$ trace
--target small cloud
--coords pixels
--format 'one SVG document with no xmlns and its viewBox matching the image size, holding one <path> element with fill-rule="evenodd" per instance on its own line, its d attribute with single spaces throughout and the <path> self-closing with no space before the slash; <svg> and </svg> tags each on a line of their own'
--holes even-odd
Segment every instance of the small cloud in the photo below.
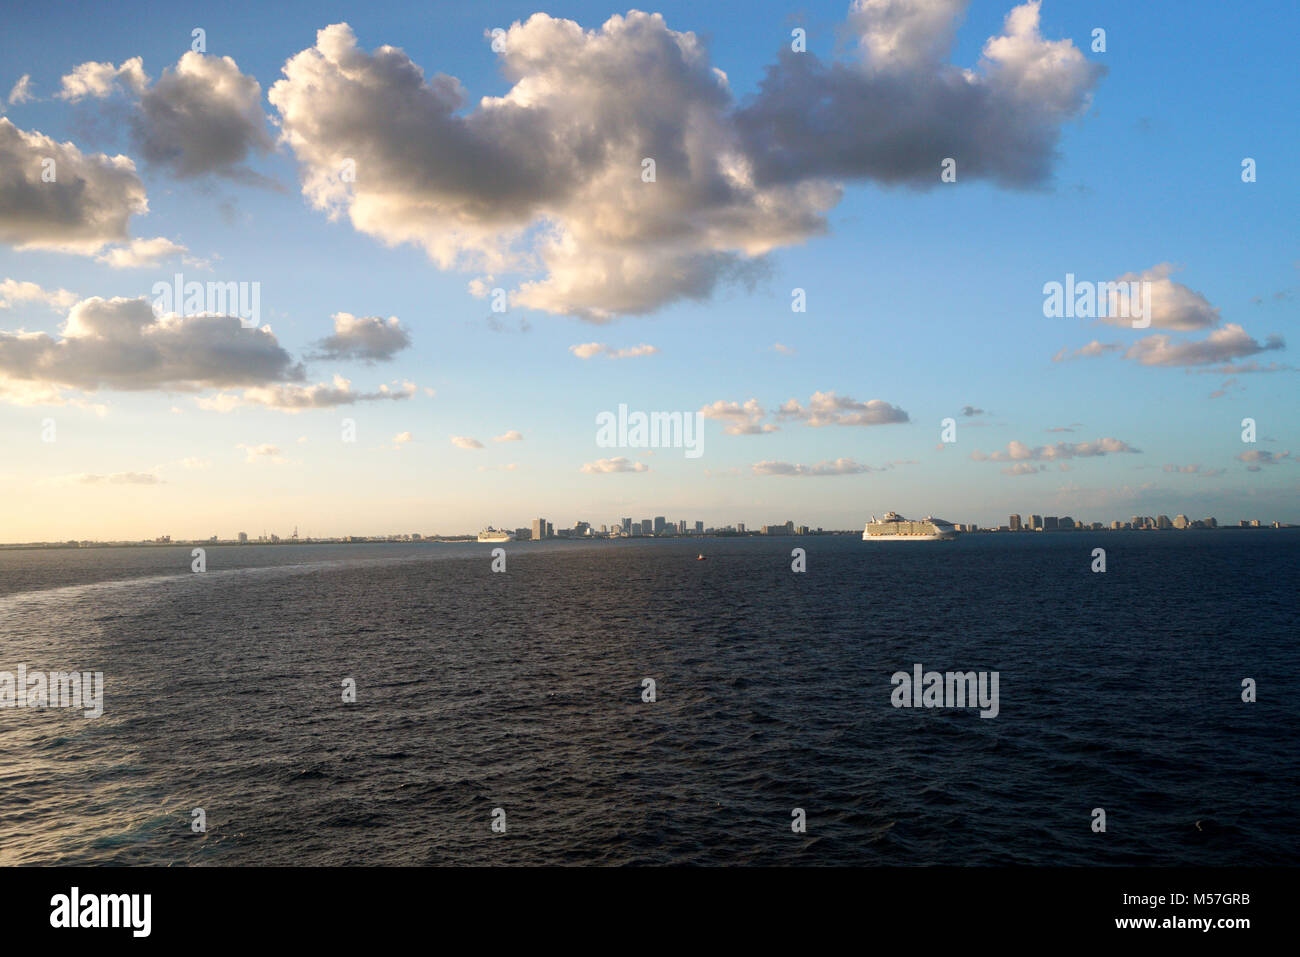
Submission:
<svg viewBox="0 0 1300 957">
<path fill-rule="evenodd" d="M 829 425 L 850 426 L 869 426 L 909 422 L 909 416 L 904 410 L 883 400 L 877 399 L 861 402 L 846 396 L 837 396 L 834 391 L 813 393 L 807 408 L 792 398 L 778 409 L 778 418 L 800 420 L 813 427 L 821 427 Z"/>
<path fill-rule="evenodd" d="M 274 464 L 284 464 L 288 461 L 282 457 L 280 448 L 272 444 L 266 443 L 255 446 L 238 443 L 236 447 L 246 452 L 246 462 L 254 463 L 260 460 L 267 460 Z"/>
<path fill-rule="evenodd" d="M 8 95 L 7 102 L 11 105 L 19 105 L 30 101 L 35 98 L 31 92 L 31 78 L 29 74 L 23 74 L 14 85 Z"/>
<path fill-rule="evenodd" d="M 723 432 L 730 435 L 758 434 L 778 431 L 780 427 L 772 423 L 762 423 L 766 413 L 756 398 L 751 398 L 742 404 L 737 402 L 720 400 L 701 408 L 700 413 L 704 418 L 727 422 Z"/>
<path fill-rule="evenodd" d="M 634 462 L 626 458 L 620 457 L 600 459 L 595 462 L 584 464 L 579 471 L 588 474 L 603 474 L 629 472 L 644 472 L 649 471 L 649 467 L 643 463 Z"/>
<path fill-rule="evenodd" d="M 157 237 L 152 239 L 135 239 L 124 245 L 110 247 L 94 258 L 98 261 L 116 269 L 137 268 L 151 268 L 160 265 L 162 261 L 178 254 L 188 252 L 187 248 L 164 237 Z"/>
<path fill-rule="evenodd" d="M 508 431 L 493 438 L 494 442 L 498 443 L 522 441 L 524 436 L 517 430 L 508 430 Z"/>
<path fill-rule="evenodd" d="M 451 436 L 451 443 L 456 446 L 463 449 L 469 450 L 484 449 L 483 444 L 474 438 L 463 436 Z"/>
<path fill-rule="evenodd" d="M 774 351 L 784 355 L 795 355 L 796 350 L 781 343 L 776 343 L 770 348 Z"/>
<path fill-rule="evenodd" d="M 592 342 L 583 344 L 570 346 L 569 350 L 578 357 L 585 360 L 601 355 L 611 359 L 618 359 L 639 357 L 658 354 L 660 350 L 652 345 L 642 344 L 632 347 L 617 349 L 603 343 Z"/>
<path fill-rule="evenodd" d="M 19 303 L 35 303 L 57 310 L 66 310 L 76 303 L 79 297 L 74 293 L 65 289 L 47 290 L 34 282 L 18 281 L 8 278 L 0 282 L 0 309 L 8 309 Z"/>
<path fill-rule="evenodd" d="M 153 473 L 125 472 L 104 475 L 94 474 L 82 474 L 65 477 L 64 482 L 74 482 L 78 484 L 95 485 L 153 485 L 162 484 L 163 480 Z"/>
<path fill-rule="evenodd" d="M 868 473 L 883 470 L 868 466 L 847 458 L 840 458 L 833 461 L 823 461 L 814 465 L 807 465 L 778 461 L 762 461 L 753 465 L 752 470 L 755 475 L 768 476 L 817 477 Z"/>
</svg>

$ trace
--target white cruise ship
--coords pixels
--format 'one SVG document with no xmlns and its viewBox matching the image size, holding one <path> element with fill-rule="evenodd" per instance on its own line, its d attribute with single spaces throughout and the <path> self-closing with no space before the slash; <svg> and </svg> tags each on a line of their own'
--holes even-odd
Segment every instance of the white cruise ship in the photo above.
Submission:
<svg viewBox="0 0 1300 957">
<path fill-rule="evenodd" d="M 478 542 L 506 542 L 514 539 L 514 533 L 507 530 L 497 529 L 490 526 L 481 531 L 478 536 Z"/>
<path fill-rule="evenodd" d="M 863 541 L 900 541 L 951 540 L 959 534 L 951 522 L 929 516 L 920 521 L 908 520 L 890 510 L 881 520 L 873 516 L 871 522 L 866 524 L 862 537 Z"/>
</svg>

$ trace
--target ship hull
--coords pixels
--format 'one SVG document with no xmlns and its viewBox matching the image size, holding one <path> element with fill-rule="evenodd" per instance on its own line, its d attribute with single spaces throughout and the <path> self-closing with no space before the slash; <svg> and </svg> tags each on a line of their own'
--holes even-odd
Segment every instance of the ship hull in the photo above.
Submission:
<svg viewBox="0 0 1300 957">
<path fill-rule="evenodd" d="M 956 533 L 941 533 L 930 535 L 871 535 L 864 531 L 862 541 L 950 541 L 956 538 Z"/>
</svg>

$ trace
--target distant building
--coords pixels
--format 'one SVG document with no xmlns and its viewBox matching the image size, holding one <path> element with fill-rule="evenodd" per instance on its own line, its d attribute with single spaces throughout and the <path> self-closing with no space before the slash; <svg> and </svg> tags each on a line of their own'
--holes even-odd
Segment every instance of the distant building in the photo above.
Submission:
<svg viewBox="0 0 1300 957">
<path fill-rule="evenodd" d="M 641 530 L 642 534 L 648 536 L 653 534 L 653 521 L 649 518 L 641 520 Z"/>
<path fill-rule="evenodd" d="M 1216 528 L 1218 523 L 1214 517 L 1207 517 L 1204 521 L 1205 526 L 1209 528 Z"/>
<path fill-rule="evenodd" d="M 1065 516 L 1060 518 L 1059 523 L 1059 528 L 1062 530 L 1073 530 L 1075 527 L 1075 523 L 1071 516 Z"/>
<path fill-rule="evenodd" d="M 1046 531 L 1051 531 L 1058 530 L 1060 526 L 1058 518 L 1054 516 L 1047 516 L 1043 518 L 1041 527 Z"/>
<path fill-rule="evenodd" d="M 736 529 L 739 534 L 743 534 L 746 532 L 746 528 L 745 523 L 741 522 L 742 523 L 737 523 Z"/>
<path fill-rule="evenodd" d="M 1018 514 L 1011 514 L 1009 518 L 1009 523 L 1008 527 L 1010 531 L 1021 531 L 1021 516 Z"/>
<path fill-rule="evenodd" d="M 696 534 L 703 534 L 704 530 L 704 523 L 701 521 L 696 521 L 694 524 L 694 529 Z"/>
<path fill-rule="evenodd" d="M 1158 529 L 1165 530 L 1173 528 L 1173 524 L 1167 515 L 1161 514 L 1156 520 L 1156 526 Z"/>
<path fill-rule="evenodd" d="M 242 531 L 238 533 L 238 542 L 241 544 L 248 544 L 248 534 Z"/>
<path fill-rule="evenodd" d="M 536 541 L 541 540 L 546 537 L 547 521 L 543 518 L 535 518 L 532 523 L 531 539 Z"/>
<path fill-rule="evenodd" d="M 1190 523 L 1188 517 L 1184 514 L 1178 514 L 1173 521 L 1174 528 L 1181 529 L 1185 529 L 1189 527 Z"/>
<path fill-rule="evenodd" d="M 545 537 L 548 538 L 554 537 L 554 529 L 553 525 L 549 520 L 545 524 Z"/>
<path fill-rule="evenodd" d="M 1041 530 L 1043 527 L 1043 519 L 1041 515 L 1030 515 L 1030 528 L 1034 530 Z"/>
<path fill-rule="evenodd" d="M 532 538 L 532 528 L 515 528 L 515 541 L 526 541 Z"/>
<path fill-rule="evenodd" d="M 632 531 L 632 519 L 629 517 L 625 517 L 621 519 L 621 527 L 624 534 L 630 535 Z"/>
</svg>

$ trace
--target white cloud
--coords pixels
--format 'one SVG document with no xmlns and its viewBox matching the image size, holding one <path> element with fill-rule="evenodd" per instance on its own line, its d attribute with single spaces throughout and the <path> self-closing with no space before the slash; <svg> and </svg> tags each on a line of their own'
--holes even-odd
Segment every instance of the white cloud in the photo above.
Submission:
<svg viewBox="0 0 1300 957">
<path fill-rule="evenodd" d="M 1270 335 L 1262 344 L 1248 335 L 1241 325 L 1230 323 L 1212 331 L 1203 341 L 1175 342 L 1166 334 L 1151 335 L 1140 340 L 1128 349 L 1124 358 L 1135 360 L 1145 366 L 1191 366 L 1222 362 L 1263 352 L 1284 349 L 1286 344 L 1280 335 Z M 1233 374 L 1248 370 L 1237 368 Z"/>
<path fill-rule="evenodd" d="M 742 404 L 734 401 L 719 400 L 700 409 L 703 418 L 718 420 L 727 423 L 724 429 L 724 433 L 734 435 L 767 433 L 779 430 L 779 426 L 772 423 L 762 423 L 766 413 L 755 397 Z"/>
<path fill-rule="evenodd" d="M 83 154 L 72 142 L 59 143 L 41 133 L 22 131 L 6 118 L 0 116 L 0 168 L 6 172 L 0 179 L 0 242 L 22 249 L 44 249 L 89 255 L 114 242 L 126 242 L 129 218 L 149 211 L 145 190 L 129 157 Z"/>
<path fill-rule="evenodd" d="M 158 266 L 164 260 L 188 251 L 186 247 L 163 237 L 150 239 L 133 239 L 127 245 L 110 247 L 95 257 L 97 261 L 114 268 L 152 268 Z"/>
<path fill-rule="evenodd" d="M 31 92 L 31 78 L 29 74 L 23 74 L 11 89 L 8 95 L 7 102 L 11 105 L 19 105 L 30 101 L 35 98 Z"/>
<path fill-rule="evenodd" d="M 909 417 L 905 410 L 879 399 L 860 402 L 849 397 L 837 396 L 834 391 L 814 393 L 806 407 L 793 398 L 779 408 L 778 415 L 781 419 L 792 419 L 804 421 L 810 426 L 819 427 L 830 425 L 851 426 L 869 426 L 908 422 Z"/>
<path fill-rule="evenodd" d="M 813 465 L 798 464 L 781 461 L 763 461 L 752 465 L 754 475 L 800 477 L 818 477 L 868 473 L 880 470 L 847 458 L 839 458 L 833 461 L 823 461 Z"/>
<path fill-rule="evenodd" d="M 517 430 L 510 430 L 502 434 L 494 437 L 492 441 L 499 443 L 507 442 L 522 441 L 523 437 L 522 433 Z"/>
<path fill-rule="evenodd" d="M 625 457 L 617 457 L 600 459 L 594 462 L 584 464 L 579 471 L 588 474 L 606 474 L 632 472 L 646 472 L 650 470 L 646 464 L 630 460 Z"/>
<path fill-rule="evenodd" d="M 1052 445 L 1032 447 L 1015 440 L 1009 442 L 1006 450 L 998 450 L 987 454 L 979 450 L 972 452 L 971 459 L 978 461 L 1023 461 L 1056 460 L 1105 456 L 1109 454 L 1137 454 L 1142 451 L 1133 447 L 1126 442 L 1113 438 L 1107 437 L 1090 442 L 1071 443 L 1059 442 Z"/>
<path fill-rule="evenodd" d="M 238 318 L 223 316 L 156 316 L 148 299 L 91 298 L 73 305 L 58 337 L 44 333 L 0 332 L 0 386 L 20 384 L 52 390 L 71 388 L 89 392 L 102 388 L 127 391 L 161 390 L 194 392 L 212 388 L 256 386 L 271 382 L 301 379 L 302 371 L 267 328 L 245 328 Z"/>
<path fill-rule="evenodd" d="M 469 450 L 476 450 L 484 448 L 483 444 L 474 438 L 465 436 L 451 436 L 451 443 L 459 448 Z"/>
<path fill-rule="evenodd" d="M 656 347 L 646 344 L 641 344 L 637 346 L 617 349 L 603 343 L 592 342 L 583 344 L 569 346 L 570 351 L 578 357 L 585 360 L 601 355 L 611 359 L 617 359 L 639 357 L 658 354 L 660 350 Z"/>
<path fill-rule="evenodd" d="M 74 67 L 73 71 L 61 77 L 61 88 L 55 97 L 72 102 L 77 102 L 86 98 L 102 99 L 124 90 L 138 94 L 146 88 L 149 79 L 143 68 L 142 58 L 137 56 L 126 60 L 117 68 L 110 62 L 85 62 Z"/>
<path fill-rule="evenodd" d="M 0 282 L 0 309 L 8 309 L 19 303 L 36 303 L 57 310 L 66 310 L 79 300 L 76 294 L 65 289 L 46 290 L 34 282 L 19 281 L 8 278 Z"/>
<path fill-rule="evenodd" d="M 410 334 L 404 329 L 396 315 L 385 320 L 377 316 L 358 317 L 346 312 L 340 312 L 333 315 L 334 333 L 317 344 L 320 352 L 310 358 L 316 359 L 335 360 L 361 359 L 370 362 L 391 360 L 397 353 L 411 345 Z"/>
</svg>

